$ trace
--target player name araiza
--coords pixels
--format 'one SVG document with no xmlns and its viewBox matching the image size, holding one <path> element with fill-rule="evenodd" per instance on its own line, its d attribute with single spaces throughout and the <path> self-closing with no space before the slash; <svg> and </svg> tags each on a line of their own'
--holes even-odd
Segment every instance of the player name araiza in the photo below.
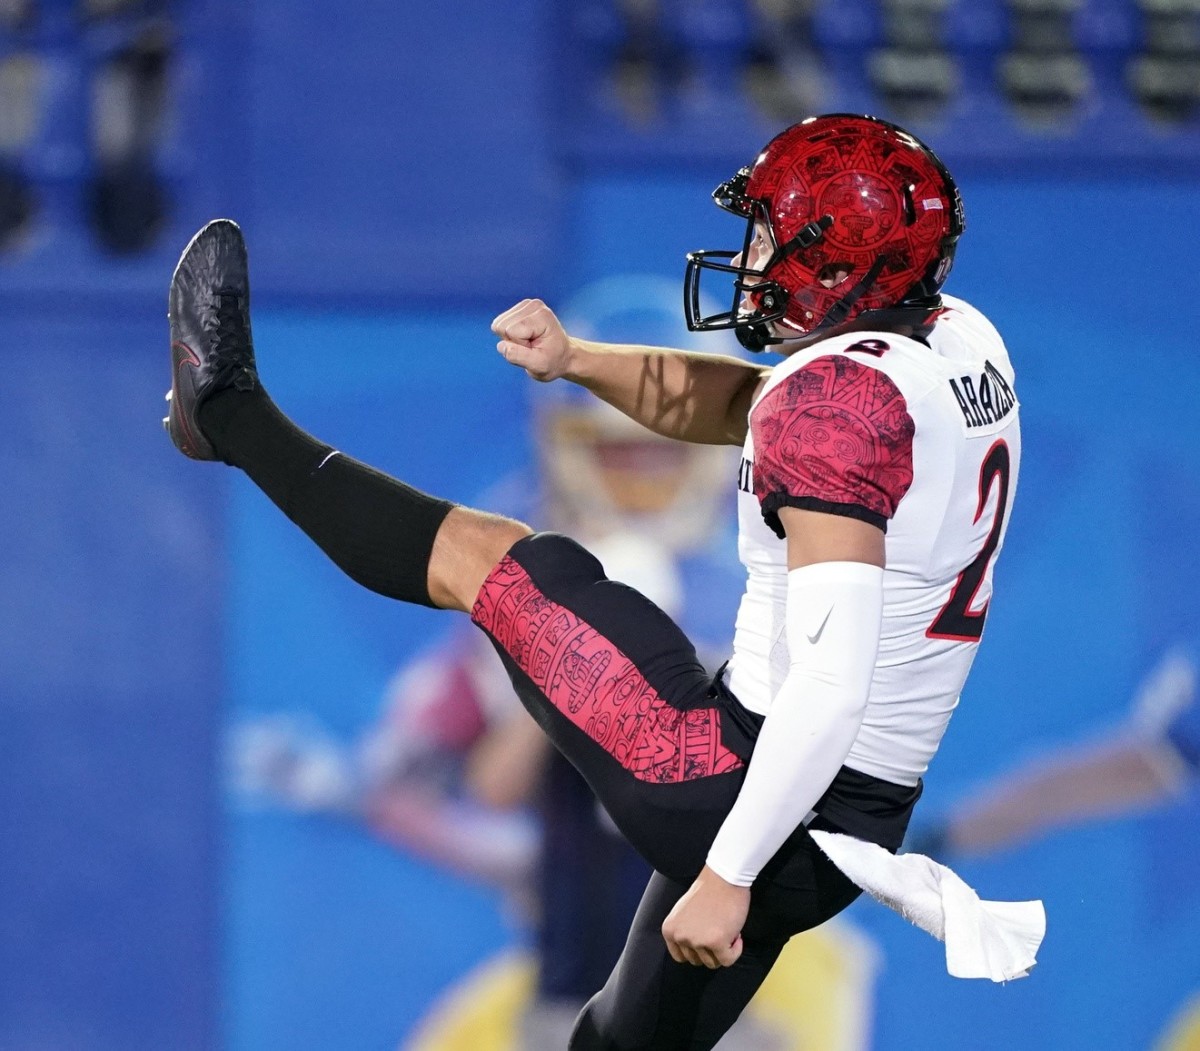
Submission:
<svg viewBox="0 0 1200 1051">
<path fill-rule="evenodd" d="M 991 362 L 987 361 L 983 372 L 976 377 L 966 375 L 948 381 L 962 412 L 968 429 L 992 425 L 1005 418 L 1017 403 L 1016 398 L 1009 384 Z"/>
</svg>

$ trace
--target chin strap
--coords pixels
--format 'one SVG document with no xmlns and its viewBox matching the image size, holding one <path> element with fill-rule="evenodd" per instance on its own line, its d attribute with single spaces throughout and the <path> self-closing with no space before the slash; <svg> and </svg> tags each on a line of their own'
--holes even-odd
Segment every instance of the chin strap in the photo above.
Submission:
<svg viewBox="0 0 1200 1051">
<path fill-rule="evenodd" d="M 834 224 L 834 216 L 826 214 L 808 223 L 800 229 L 793 238 L 778 248 L 764 269 L 768 270 L 779 261 L 791 253 L 809 248 L 821 240 L 825 232 Z"/>
<path fill-rule="evenodd" d="M 814 331 L 819 331 L 842 324 L 847 318 L 853 307 L 870 288 L 883 270 L 886 258 L 881 254 L 864 276 L 839 300 L 830 309 Z"/>
<path fill-rule="evenodd" d="M 768 346 L 784 342 L 785 340 L 771 335 L 767 324 L 744 324 L 735 326 L 735 335 L 742 347 L 750 352 L 761 352 Z"/>
<path fill-rule="evenodd" d="M 844 322 L 854 306 L 870 288 L 884 268 L 885 257 L 880 255 L 863 277 L 840 299 L 833 305 L 819 324 L 809 333 L 804 334 L 809 336 L 837 326 Z M 752 322 L 735 326 L 735 333 L 739 342 L 745 349 L 756 352 L 764 350 L 768 346 L 775 345 L 789 341 L 787 337 L 772 336 L 769 324 L 762 322 Z M 811 227 L 817 227 L 819 223 L 812 223 Z"/>
<path fill-rule="evenodd" d="M 932 327 L 932 315 L 943 305 L 940 294 L 915 299 L 905 300 L 895 306 L 866 311 L 859 315 L 856 321 L 864 321 L 883 328 L 893 328 L 899 326 L 912 326 L 919 333 Z M 761 352 L 769 346 L 790 342 L 795 339 L 811 337 L 834 325 L 828 320 L 833 314 L 832 310 L 822 323 L 810 333 L 804 333 L 794 337 L 780 337 L 772 335 L 769 325 L 761 323 L 739 325 L 735 330 L 739 343 L 746 349 L 753 352 Z M 861 299 L 862 292 L 856 293 L 854 288 L 834 309 L 852 295 Z"/>
</svg>

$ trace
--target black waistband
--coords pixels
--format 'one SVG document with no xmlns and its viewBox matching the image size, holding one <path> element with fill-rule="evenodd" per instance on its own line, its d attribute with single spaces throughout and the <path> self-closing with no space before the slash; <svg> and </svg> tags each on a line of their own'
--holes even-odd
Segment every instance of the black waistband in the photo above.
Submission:
<svg viewBox="0 0 1200 1051">
<path fill-rule="evenodd" d="M 843 766 L 813 809 L 826 823 L 847 834 L 873 842 L 894 852 L 900 848 L 913 810 L 922 792 L 923 784 L 920 780 L 915 786 L 902 786 Z M 711 692 L 720 705 L 722 738 L 726 746 L 746 762 L 750 760 L 764 717 L 747 709 L 729 689 L 724 680 L 725 665 L 714 676 Z"/>
</svg>

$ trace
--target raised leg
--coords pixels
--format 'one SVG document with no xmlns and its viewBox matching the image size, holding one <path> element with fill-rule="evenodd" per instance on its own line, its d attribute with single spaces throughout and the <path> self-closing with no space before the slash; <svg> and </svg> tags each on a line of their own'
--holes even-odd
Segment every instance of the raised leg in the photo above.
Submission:
<svg viewBox="0 0 1200 1051">
<path fill-rule="evenodd" d="M 364 586 L 391 598 L 443 608 L 470 610 L 486 576 L 513 543 L 531 531 L 519 522 L 453 505 L 412 488 L 342 454 L 300 430 L 274 405 L 260 384 L 252 343 L 248 259 L 239 227 L 226 219 L 205 226 L 186 248 L 172 278 L 169 306 L 173 375 L 165 428 L 178 448 L 193 459 L 221 460 L 241 468 L 341 569 Z"/>
</svg>

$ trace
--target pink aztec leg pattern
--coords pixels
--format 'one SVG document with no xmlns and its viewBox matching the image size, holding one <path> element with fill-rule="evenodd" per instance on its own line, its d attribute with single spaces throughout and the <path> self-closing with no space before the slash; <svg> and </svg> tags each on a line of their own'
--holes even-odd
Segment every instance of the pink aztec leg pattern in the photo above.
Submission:
<svg viewBox="0 0 1200 1051">
<path fill-rule="evenodd" d="M 495 568 L 480 591 L 471 619 L 487 631 L 559 710 L 640 780 L 658 783 L 675 783 L 735 771 L 745 764 L 721 742 L 718 710 L 708 707 L 682 712 L 665 702 L 632 662 L 615 644 L 568 609 L 545 597 L 519 563 L 507 556 Z"/>
</svg>

